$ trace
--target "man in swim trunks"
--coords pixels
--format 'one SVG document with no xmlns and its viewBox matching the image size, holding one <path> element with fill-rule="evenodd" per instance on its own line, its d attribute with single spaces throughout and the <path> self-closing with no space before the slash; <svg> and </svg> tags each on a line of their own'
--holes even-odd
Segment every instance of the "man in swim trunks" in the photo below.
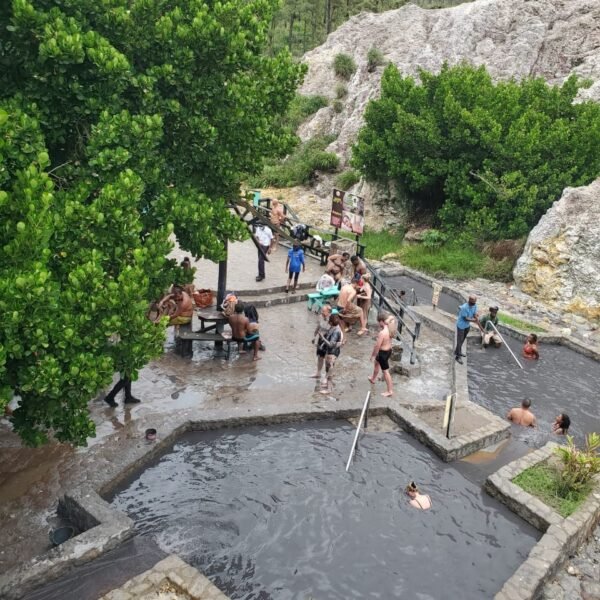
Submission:
<svg viewBox="0 0 600 600">
<path fill-rule="evenodd" d="M 519 407 L 511 409 L 507 415 L 507 419 L 518 425 L 526 427 L 537 427 L 536 416 L 530 411 L 531 401 L 527 398 L 522 401 L 520 409 Z"/>
<path fill-rule="evenodd" d="M 193 315 L 193 305 L 191 297 L 183 290 L 181 286 L 175 285 L 172 289 L 171 293 L 166 296 L 159 302 L 158 307 L 160 311 L 164 311 L 163 314 L 167 314 L 170 318 L 169 325 L 174 325 L 176 326 L 190 323 Z"/>
<path fill-rule="evenodd" d="M 271 211 L 269 217 L 272 224 L 280 228 L 285 221 L 285 215 L 283 207 L 277 199 L 273 199 L 271 202 Z M 279 233 L 274 230 L 274 235 L 271 244 L 271 251 L 273 252 L 277 251 L 278 246 L 279 242 Z"/>
<path fill-rule="evenodd" d="M 370 281 L 370 274 L 363 260 L 359 256 L 353 255 L 350 260 L 352 265 L 353 273 L 352 273 L 354 278 L 358 273 L 364 281 Z"/>
<path fill-rule="evenodd" d="M 368 323 L 368 317 L 372 302 L 372 287 L 366 280 L 362 278 L 360 274 L 356 274 L 354 278 L 358 277 L 359 284 L 359 288 L 357 291 L 357 304 L 363 311 L 365 324 Z"/>
<path fill-rule="evenodd" d="M 537 335 L 532 333 L 528 335 L 526 342 L 523 348 L 523 356 L 526 358 L 535 360 L 539 359 L 539 353 L 537 345 L 538 340 Z"/>
<path fill-rule="evenodd" d="M 345 269 L 345 267 L 350 257 L 349 252 L 343 252 L 345 253 L 330 255 L 328 258 L 326 268 L 326 272 L 333 276 L 336 281 L 340 279 Z"/>
<path fill-rule="evenodd" d="M 390 372 L 389 360 L 391 356 L 392 348 L 391 338 L 387 323 L 388 315 L 382 312 L 378 314 L 378 322 L 380 329 L 371 357 L 375 362 L 372 376 L 368 378 L 371 384 L 375 385 L 380 368 L 388 389 L 381 394 L 385 397 L 391 397 L 393 394 L 393 384 Z"/>
<path fill-rule="evenodd" d="M 238 343 L 238 352 L 244 355 L 243 344 L 249 344 L 253 347 L 254 355 L 253 360 L 259 360 L 258 354 L 259 344 L 259 340 L 258 323 L 251 324 L 249 319 L 244 313 L 244 307 L 243 303 L 238 301 L 235 306 L 235 312 L 227 318 L 232 331 L 232 340 Z"/>
<path fill-rule="evenodd" d="M 358 283 L 356 281 L 350 284 L 346 284 L 342 286 L 337 302 L 337 310 L 342 321 L 350 327 L 358 320 L 360 323 L 360 329 L 357 335 L 362 335 L 368 331 L 366 327 L 363 310 L 358 306 L 354 302 L 357 297 Z"/>
</svg>

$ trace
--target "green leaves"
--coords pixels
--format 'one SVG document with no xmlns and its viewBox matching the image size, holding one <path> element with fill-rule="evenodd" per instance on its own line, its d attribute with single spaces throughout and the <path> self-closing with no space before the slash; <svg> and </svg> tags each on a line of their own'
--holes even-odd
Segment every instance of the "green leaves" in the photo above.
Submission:
<svg viewBox="0 0 600 600">
<path fill-rule="evenodd" d="M 393 180 L 410 194 L 409 210 L 427 213 L 443 227 L 472 239 L 518 238 L 526 235 L 566 186 L 589 184 L 600 172 L 600 105 L 591 102 L 572 104 L 580 85 L 573 76 L 560 87 L 548 86 L 542 79 L 527 79 L 494 84 L 484 67 L 461 65 L 450 68 L 446 64 L 438 75 L 420 72 L 420 86 L 410 77 L 402 77 L 395 67 L 389 66 L 383 74 L 381 98 L 368 104 L 365 114 L 365 123 L 353 152 L 353 165 L 370 179 L 385 182 Z"/>
</svg>

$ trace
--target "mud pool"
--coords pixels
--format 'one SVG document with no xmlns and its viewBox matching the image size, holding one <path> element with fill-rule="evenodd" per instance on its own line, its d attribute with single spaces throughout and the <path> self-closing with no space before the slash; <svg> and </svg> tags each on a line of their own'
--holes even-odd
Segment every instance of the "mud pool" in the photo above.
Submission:
<svg viewBox="0 0 600 600">
<path fill-rule="evenodd" d="M 354 430 L 346 421 L 325 421 L 308 424 L 232 429 L 186 434 L 173 448 L 117 491 L 111 502 L 134 518 L 139 536 L 152 536 L 163 551 L 175 553 L 202 571 L 227 594 L 236 599 L 373 598 L 412 597 L 424 599 L 446 597 L 472 599 L 491 598 L 524 559 L 540 534 L 482 492 L 480 484 L 467 480 L 456 467 L 443 463 L 403 432 L 365 434 L 350 473 L 343 471 Z M 419 482 L 433 500 L 433 509 L 425 513 L 409 507 L 402 489 L 411 478 Z"/>
<path fill-rule="evenodd" d="M 411 289 L 415 291 L 417 298 L 417 304 L 426 305 L 431 305 L 433 290 L 432 286 L 408 276 L 402 275 L 398 276 L 385 277 L 385 282 L 388 287 L 406 291 L 407 299 L 407 304 L 413 304 L 413 299 Z M 457 313 L 460 302 L 456 298 L 445 292 L 441 292 L 438 303 L 438 308 L 453 315 Z"/>
<path fill-rule="evenodd" d="M 469 392 L 471 399 L 497 415 L 505 416 L 512 407 L 520 405 L 521 400 L 526 397 L 532 400 L 531 409 L 538 421 L 538 429 L 528 429 L 515 426 L 512 432 L 513 437 L 529 445 L 540 446 L 550 439 L 561 440 L 551 433 L 552 424 L 558 413 L 566 412 L 571 418 L 570 434 L 575 436 L 577 442 L 582 442 L 585 434 L 589 432 L 600 432 L 600 412 L 598 408 L 600 389 L 600 363 L 560 345 L 539 344 L 540 360 L 530 360 L 520 357 L 523 343 L 504 335 L 505 339 L 519 359 L 524 368 L 520 370 L 506 348 L 481 348 L 479 335 L 473 335 L 469 340 L 468 375 Z"/>
</svg>

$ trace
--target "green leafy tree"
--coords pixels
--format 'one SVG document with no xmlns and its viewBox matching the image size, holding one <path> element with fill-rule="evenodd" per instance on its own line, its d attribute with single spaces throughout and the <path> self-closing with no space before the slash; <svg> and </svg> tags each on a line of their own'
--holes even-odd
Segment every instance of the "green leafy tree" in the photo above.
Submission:
<svg viewBox="0 0 600 600">
<path fill-rule="evenodd" d="M 365 125 L 353 150 L 353 164 L 369 179 L 384 182 L 395 181 L 415 199 L 409 208 L 429 214 L 441 226 L 475 239 L 517 238 L 526 235 L 566 186 L 586 185 L 600 173 L 600 105 L 591 102 L 573 103 L 581 84 L 573 75 L 561 86 L 550 86 L 540 79 L 526 79 L 495 84 L 484 67 L 460 65 L 455 67 L 444 66 L 438 75 L 420 71 L 420 85 L 411 77 L 402 77 L 394 66 L 387 67 L 383 75 L 381 98 L 370 102 L 365 112 Z"/>
<path fill-rule="evenodd" d="M 169 237 L 174 232 L 181 246 L 196 256 L 218 260 L 224 257 L 224 241 L 243 238 L 245 231 L 228 209 L 227 200 L 239 193 L 240 173 L 258 173 L 265 156 L 278 155 L 294 142 L 291 134 L 283 130 L 277 117 L 284 114 L 304 71 L 285 53 L 270 58 L 263 53 L 275 4 L 274 0 L 203 2 L 195 0 L 112 0 L 107 4 L 89 0 L 14 0 L 0 6 L 0 106 L 0 304 L 6 321 L 0 336 L 0 405 L 16 394 L 21 400 L 12 420 L 15 429 L 29 445 L 44 443 L 49 436 L 82 445 L 95 432 L 86 403 L 109 384 L 115 370 L 135 380 L 139 369 L 163 350 L 164 324 L 154 325 L 145 316 L 149 302 L 159 296 L 173 280 L 182 280 L 182 271 L 165 257 L 173 245 Z"/>
</svg>

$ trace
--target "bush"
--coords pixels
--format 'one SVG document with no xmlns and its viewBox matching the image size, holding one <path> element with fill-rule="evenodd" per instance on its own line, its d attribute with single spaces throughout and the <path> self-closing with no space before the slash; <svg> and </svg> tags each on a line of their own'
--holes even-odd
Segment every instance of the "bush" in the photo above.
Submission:
<svg viewBox="0 0 600 600">
<path fill-rule="evenodd" d="M 369 103 L 365 112 L 365 124 L 353 149 L 353 165 L 370 180 L 386 184 L 392 181 L 410 197 L 408 210 L 427 214 L 431 220 L 437 220 L 444 230 L 482 240 L 515 239 L 525 236 L 566 187 L 588 185 L 600 172 L 600 104 L 592 102 L 573 103 L 582 84 L 573 75 L 560 86 L 549 86 L 543 80 L 530 78 L 494 83 L 484 67 L 477 68 L 465 64 L 450 68 L 446 64 L 437 75 L 420 71 L 420 85 L 411 76 L 403 77 L 394 65 L 387 66 L 382 77 L 381 97 Z"/>
<path fill-rule="evenodd" d="M 367 56 L 367 70 L 372 73 L 377 67 L 382 65 L 386 62 L 383 54 L 380 50 L 375 47 L 369 49 Z"/>
<path fill-rule="evenodd" d="M 447 242 L 448 236 L 442 232 L 435 229 L 431 229 L 424 232 L 422 238 L 422 243 L 424 247 L 429 248 L 438 248 Z"/>
<path fill-rule="evenodd" d="M 340 53 L 335 56 L 333 64 L 335 75 L 343 79 L 348 80 L 352 77 L 356 70 L 356 65 L 352 57 L 348 54 Z"/>
<path fill-rule="evenodd" d="M 555 452 L 562 462 L 563 466 L 560 477 L 560 483 L 562 496 L 572 491 L 579 491 L 587 487 L 594 475 L 600 473 L 600 456 L 598 456 L 598 450 L 600 447 L 600 435 L 596 433 L 591 433 L 586 436 L 586 443 L 584 449 L 579 449 L 575 446 L 573 436 L 567 436 L 567 446 L 562 446 L 555 449 Z"/>
<path fill-rule="evenodd" d="M 336 177 L 335 182 L 336 188 L 343 190 L 347 190 L 360 181 L 360 175 L 355 169 L 351 169 L 345 171 L 341 173 Z"/>
<path fill-rule="evenodd" d="M 291 132 L 295 132 L 302 123 L 309 117 L 314 114 L 320 109 L 328 105 L 328 100 L 325 96 L 319 95 L 315 95 L 305 96 L 297 94 L 290 104 L 287 112 L 282 120 L 282 124 Z"/>
<path fill-rule="evenodd" d="M 334 112 L 340 114 L 343 110 L 344 106 L 343 101 L 335 99 L 332 105 Z"/>
<path fill-rule="evenodd" d="M 297 185 L 309 185 L 314 178 L 316 171 L 334 172 L 339 164 L 339 157 L 334 153 L 326 152 L 325 148 L 336 138 L 332 136 L 319 136 L 297 146 L 293 152 L 281 162 L 267 164 L 260 175 L 250 179 L 249 184 L 253 187 L 264 187 L 268 186 L 283 187 L 289 187 Z"/>
<path fill-rule="evenodd" d="M 342 84 L 343 83 L 338 83 L 335 88 L 335 91 L 336 99 L 340 100 L 346 97 L 348 93 L 348 89 L 347 89 L 346 85 Z"/>
</svg>

